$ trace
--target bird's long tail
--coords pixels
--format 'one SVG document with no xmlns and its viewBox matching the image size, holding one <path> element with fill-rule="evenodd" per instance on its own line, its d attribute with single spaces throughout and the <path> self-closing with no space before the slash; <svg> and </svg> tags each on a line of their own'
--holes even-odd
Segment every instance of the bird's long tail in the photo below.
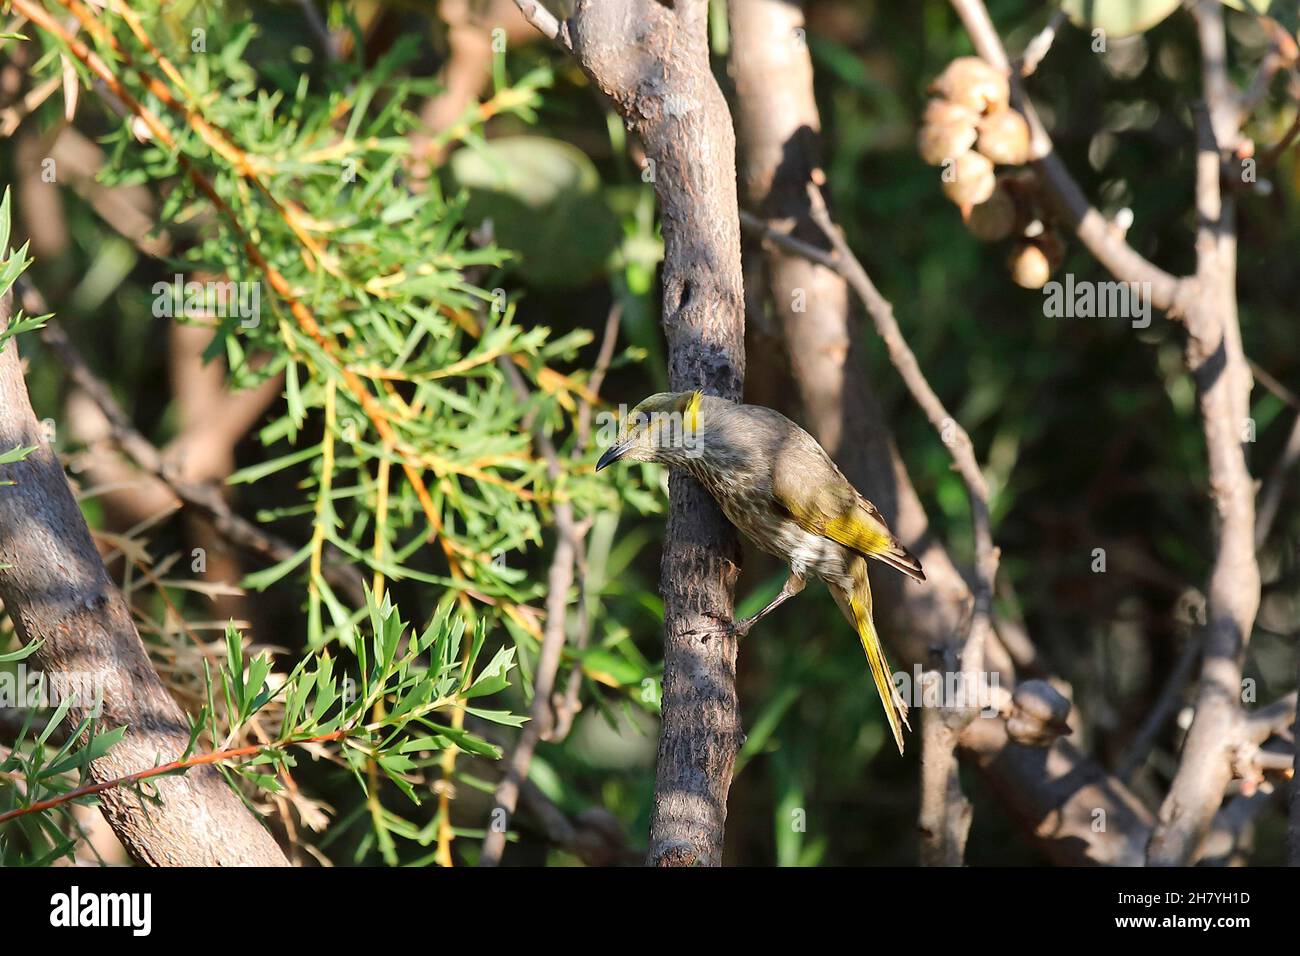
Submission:
<svg viewBox="0 0 1300 956">
<path fill-rule="evenodd" d="M 847 590 L 837 585 L 831 585 L 830 589 L 846 619 L 853 625 L 859 636 L 886 716 L 900 753 L 904 750 L 903 727 L 911 728 L 907 721 L 907 706 L 891 680 L 891 671 L 873 621 L 871 592 L 865 559 L 858 558 L 850 569 L 853 582 L 852 590 Z"/>
</svg>

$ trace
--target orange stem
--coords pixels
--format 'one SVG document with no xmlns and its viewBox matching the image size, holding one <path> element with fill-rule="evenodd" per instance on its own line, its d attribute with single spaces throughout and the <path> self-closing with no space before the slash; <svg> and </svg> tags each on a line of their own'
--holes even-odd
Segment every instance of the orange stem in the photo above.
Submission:
<svg viewBox="0 0 1300 956">
<path fill-rule="evenodd" d="M 257 754 L 266 749 L 266 745 L 249 745 L 243 747 L 211 752 L 175 761 L 105 781 L 85 785 L 35 803 L 0 814 L 0 825 L 18 817 L 44 811 L 81 798 L 175 771 Z M 346 736 L 348 730 L 337 730 L 330 733 L 300 740 L 284 742 L 284 746 L 334 741 Z"/>
</svg>

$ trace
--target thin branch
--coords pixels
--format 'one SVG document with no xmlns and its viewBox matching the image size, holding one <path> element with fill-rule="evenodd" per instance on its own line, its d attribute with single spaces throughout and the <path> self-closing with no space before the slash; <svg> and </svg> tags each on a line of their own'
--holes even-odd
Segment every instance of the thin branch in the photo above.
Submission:
<svg viewBox="0 0 1300 956">
<path fill-rule="evenodd" d="M 529 721 L 523 728 L 507 762 L 505 775 L 495 791 L 493 812 L 480 856 L 480 866 L 497 866 L 501 861 L 509 819 L 516 809 L 521 785 L 526 780 L 537 743 L 548 738 L 557 721 L 552 695 L 567 636 L 567 607 L 577 568 L 582 561 L 583 540 L 589 524 L 577 521 L 571 502 L 559 499 L 554 508 L 557 541 L 547 580 L 546 621 L 533 683 L 534 694 Z M 545 460 L 548 477 L 552 483 L 558 482 L 564 471 L 558 451 L 539 418 L 532 423 L 533 443 Z M 528 402 L 531 397 L 527 383 L 519 369 L 504 356 L 497 361 L 520 402 Z M 579 587 L 580 598 L 585 589 Z"/>
<path fill-rule="evenodd" d="M 582 643 L 585 647 L 587 628 L 585 609 L 585 546 L 583 540 L 589 524 L 576 522 L 570 501 L 559 499 L 554 508 L 558 539 L 548 578 L 547 619 L 541 637 L 541 648 L 534 675 L 534 698 L 529 718 L 506 762 L 506 772 L 494 793 L 493 808 L 480 854 L 479 866 L 497 867 L 504 852 L 508 823 L 518 804 L 520 789 L 525 783 L 538 740 L 545 739 L 561 719 L 558 709 L 553 710 L 552 691 L 565 643 L 568 593 L 578 569 L 579 598 L 584 604 L 582 615 Z M 579 434 L 584 433 L 613 347 L 609 332 L 611 321 L 616 331 L 620 309 L 612 309 L 595 371 L 586 390 L 582 391 L 578 423 Z M 443 779 L 438 798 L 444 822 L 440 828 L 439 853 L 444 865 L 450 865 L 449 795 L 456 750 L 449 747 L 442 762 Z M 545 459 L 548 478 L 555 485 L 564 472 L 557 452 L 541 421 L 525 416 L 524 427 L 533 433 L 533 444 Z M 531 399 L 529 387 L 515 359 L 502 355 L 494 361 L 522 403 Z M 579 670 L 570 676 L 570 690 L 576 699 Z M 454 719 L 464 719 L 459 711 Z"/>
<path fill-rule="evenodd" d="M 569 35 L 567 23 L 561 21 L 537 0 L 516 0 L 517 5 L 524 18 L 548 39 L 552 40 L 567 51 L 572 52 L 573 46 Z"/>
<path fill-rule="evenodd" d="M 1266 541 L 1276 519 L 1285 487 L 1288 475 L 1300 460 L 1300 414 L 1297 414 L 1282 452 L 1261 487 L 1258 497 L 1255 530 L 1255 541 L 1257 549 L 1262 547 Z"/>
<path fill-rule="evenodd" d="M 579 697 L 583 679 L 582 667 L 574 667 L 571 671 L 563 694 L 555 703 L 554 722 L 548 738 L 551 742 L 559 742 L 566 738 L 580 708 Z M 585 651 L 589 642 L 592 622 L 589 606 L 587 556 L 585 541 L 579 540 L 576 550 L 577 592 L 578 612 L 573 647 L 578 654 Z M 597 399 L 613 357 L 619 331 L 622 312 L 622 304 L 615 301 L 608 313 L 600 347 L 588 384 L 593 399 Z M 588 452 L 590 440 L 590 421 L 593 408 L 593 402 L 584 400 L 579 408 L 573 457 L 577 459 Z"/>
<path fill-rule="evenodd" d="M 1256 22 L 1269 33 L 1269 46 L 1264 55 L 1249 86 L 1237 96 L 1237 126 L 1243 125 L 1267 95 L 1274 79 L 1280 71 L 1295 62 L 1296 42 L 1277 21 L 1263 15 Z"/>
<path fill-rule="evenodd" d="M 742 224 L 787 249 L 836 272 L 844 279 L 863 305 L 907 389 L 939 435 L 966 486 L 971 509 L 976 552 L 976 577 L 969 629 L 958 647 L 950 648 L 944 670 L 960 667 L 964 686 L 973 691 L 983 678 L 985 644 L 991 632 L 992 597 L 999 556 L 991 534 L 987 485 L 976 460 L 969 436 L 950 414 L 928 382 L 895 319 L 892 305 L 883 297 L 833 221 L 818 187 L 809 183 L 810 216 L 831 243 L 831 254 L 782 232 L 750 214 L 741 213 Z M 962 731 L 976 713 L 969 706 L 954 705 L 941 715 L 923 714 L 922 733 L 923 754 L 921 831 L 923 863 L 938 865 L 960 865 L 971 811 L 957 784 L 956 746 Z"/>
<path fill-rule="evenodd" d="M 1063 9 L 1058 9 L 1052 16 L 1047 25 L 1027 44 L 1023 53 L 1017 62 L 1019 76 L 1026 77 L 1032 75 L 1050 50 L 1060 29 L 1069 18 Z"/>
<path fill-rule="evenodd" d="M 298 550 L 277 536 L 265 531 L 233 511 L 225 499 L 219 486 L 206 482 L 194 482 L 181 478 L 163 454 L 136 429 L 105 383 L 94 373 L 57 323 L 51 319 L 39 333 L 42 340 L 55 354 L 69 378 L 91 398 L 108 421 L 114 441 L 137 466 L 163 483 L 183 503 L 208 519 L 225 540 L 273 564 L 290 559 Z M 323 566 L 323 576 L 358 606 L 364 605 L 363 581 L 356 567 L 337 554 Z M 34 314 L 44 314 L 44 301 L 31 285 L 24 283 L 23 296 L 28 310 Z"/>
<path fill-rule="evenodd" d="M 819 187 L 808 184 L 811 220 L 823 231 L 832 247 L 837 269 L 861 301 L 885 346 L 891 361 L 911 395 L 941 439 L 965 485 L 969 501 L 975 546 L 974 601 L 967 635 L 955 642 L 943 663 L 945 672 L 960 668 L 964 688 L 971 694 L 983 679 L 985 646 L 991 632 L 992 601 L 999 556 L 991 531 L 987 485 L 974 454 L 972 442 L 932 388 L 901 331 L 890 304 L 878 290 L 831 217 Z M 961 733 L 978 712 L 969 701 L 944 701 L 943 733 L 932 721 L 923 739 L 934 748 L 942 737 L 944 754 L 931 753 L 927 759 L 931 772 L 922 776 L 933 788 L 923 795 L 922 837 L 924 861 L 952 864 L 961 859 L 971 811 L 961 796 L 957 776 L 956 746 Z"/>
<path fill-rule="evenodd" d="M 197 767 L 217 764 L 236 759 L 258 755 L 269 749 L 286 749 L 290 746 L 304 745 L 339 740 L 349 733 L 349 729 L 343 729 L 303 739 L 252 745 L 215 751 L 179 759 L 103 781 L 83 785 L 37 802 L 0 814 L 0 825 L 19 817 L 41 812 L 90 796 L 127 786 L 160 776 Z"/>
<path fill-rule="evenodd" d="M 1292 692 L 1266 706 L 1258 708 L 1247 717 L 1245 736 L 1248 741 L 1261 746 L 1271 737 L 1285 737 L 1289 735 L 1296 716 L 1297 706 L 1297 691 Z"/>
<path fill-rule="evenodd" d="M 1178 708 L 1183 699 L 1184 692 L 1192 678 L 1203 647 L 1203 634 L 1199 628 L 1193 628 L 1192 633 L 1188 634 L 1180 654 L 1156 701 L 1129 745 L 1128 752 L 1116 770 L 1116 776 L 1127 782 L 1143 766 L 1165 724 Z"/>
<path fill-rule="evenodd" d="M 1286 132 L 1281 139 L 1260 158 L 1258 168 L 1261 172 L 1269 170 L 1276 166 L 1285 153 L 1300 139 L 1300 108 L 1298 108 L 1296 114 Z"/>
<path fill-rule="evenodd" d="M 1198 0 L 1195 10 L 1201 47 L 1204 104 L 1197 108 L 1196 204 L 1198 213 L 1196 295 L 1183 310 L 1188 333 L 1186 364 L 1197 385 L 1209 468 L 1209 491 L 1215 517 L 1216 555 L 1208 584 L 1206 644 L 1192 725 L 1148 851 L 1151 865 L 1187 865 L 1195 860 L 1233 774 L 1231 752 L 1242 739 L 1244 719 L 1241 704 L 1242 661 L 1260 603 L 1260 576 L 1255 547 L 1255 490 L 1244 455 L 1242 430 L 1248 420 L 1251 377 L 1242 348 L 1237 312 L 1234 198 L 1221 188 L 1221 165 L 1224 155 L 1235 147 L 1239 134 L 1236 94 L 1228 78 L 1226 33 L 1222 5 L 1216 0 Z"/>
<path fill-rule="evenodd" d="M 576 856 L 589 866 L 636 866 L 645 855 L 628 847 L 626 837 L 617 818 L 602 808 L 593 808 L 582 811 L 573 821 L 531 781 L 524 780 L 520 792 L 520 802 L 540 827 L 544 838 L 550 843 Z"/>
<path fill-rule="evenodd" d="M 1149 284 L 1151 304 L 1166 312 L 1174 308 L 1181 286 L 1180 280 L 1149 261 L 1129 245 L 1122 235 L 1090 202 L 1059 156 L 1018 75 L 1011 70 L 1006 51 L 982 0 L 951 0 L 951 5 L 962 21 L 978 54 L 995 67 L 1009 74 L 1013 102 L 1021 111 L 1030 127 L 1036 166 L 1045 184 L 1080 239 L 1098 261 L 1121 280 Z"/>
</svg>

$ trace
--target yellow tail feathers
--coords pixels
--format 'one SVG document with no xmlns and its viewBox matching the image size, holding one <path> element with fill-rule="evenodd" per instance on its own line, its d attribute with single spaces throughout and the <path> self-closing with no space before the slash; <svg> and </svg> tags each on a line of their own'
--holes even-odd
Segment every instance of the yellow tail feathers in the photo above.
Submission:
<svg viewBox="0 0 1300 956">
<path fill-rule="evenodd" d="M 898 693 L 891 679 L 891 671 L 873 621 L 872 610 L 872 598 L 865 560 L 859 559 L 858 566 L 853 569 L 854 587 L 852 593 L 835 586 L 830 588 L 843 613 L 858 633 L 885 713 L 900 753 L 904 751 L 903 727 L 910 729 L 907 719 L 907 705 Z"/>
</svg>

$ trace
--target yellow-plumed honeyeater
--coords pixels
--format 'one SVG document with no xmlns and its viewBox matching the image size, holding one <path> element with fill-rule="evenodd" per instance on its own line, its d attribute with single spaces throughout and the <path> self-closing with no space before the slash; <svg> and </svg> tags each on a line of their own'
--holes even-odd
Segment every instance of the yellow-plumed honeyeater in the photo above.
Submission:
<svg viewBox="0 0 1300 956">
<path fill-rule="evenodd" d="M 759 548 L 788 562 L 791 573 L 778 595 L 756 614 L 733 625 L 742 637 L 754 623 L 802 590 L 810 573 L 825 581 L 845 617 L 857 630 L 900 754 L 908 707 L 896 689 L 874 624 L 866 558 L 876 559 L 920 581 L 926 580 L 921 565 L 890 531 L 877 508 L 857 491 L 814 438 L 779 412 L 765 407 L 735 403 L 696 391 L 654 394 L 632 409 L 618 439 L 599 459 L 597 471 L 619 460 L 652 461 L 687 470 L 715 499 L 728 519 Z"/>
</svg>

